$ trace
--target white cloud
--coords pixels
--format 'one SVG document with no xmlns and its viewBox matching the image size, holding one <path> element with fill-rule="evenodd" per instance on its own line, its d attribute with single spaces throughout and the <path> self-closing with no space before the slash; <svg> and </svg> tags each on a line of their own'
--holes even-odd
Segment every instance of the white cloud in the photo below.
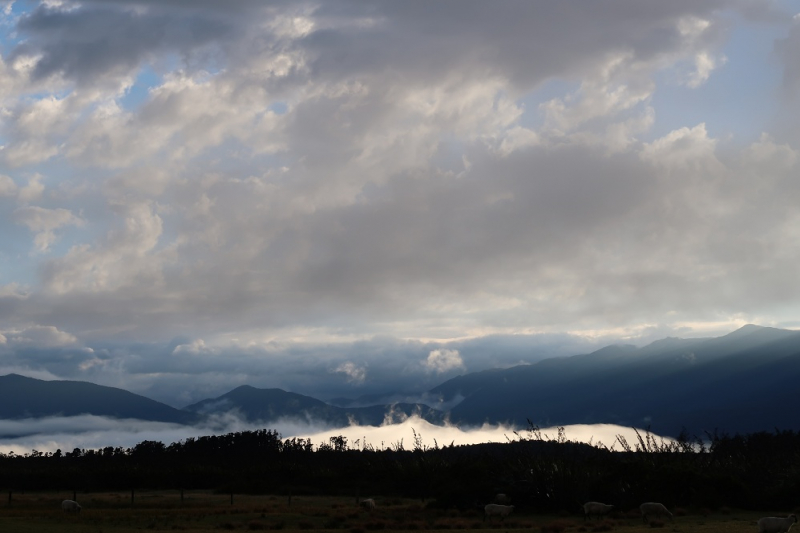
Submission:
<svg viewBox="0 0 800 533">
<path fill-rule="evenodd" d="M 208 353 L 212 352 L 211 347 L 207 346 L 204 340 L 198 339 L 188 344 L 183 344 L 179 345 L 174 349 L 172 353 L 174 354 L 189 353 L 187 354 L 197 355 L 203 353 Z"/>
<path fill-rule="evenodd" d="M 430 352 L 423 365 L 430 371 L 438 373 L 444 373 L 453 370 L 466 368 L 458 350 L 444 349 L 437 349 Z"/>
<path fill-rule="evenodd" d="M 0 197 L 7 196 L 16 196 L 18 188 L 13 180 L 8 176 L 0 174 Z"/>
<path fill-rule="evenodd" d="M 40 252 L 46 252 L 56 239 L 55 230 L 68 225 L 73 225 L 80 226 L 84 224 L 84 220 L 74 215 L 68 210 L 62 208 L 54 209 L 48 209 L 36 206 L 25 206 L 14 211 L 14 216 L 17 223 L 23 224 L 36 233 L 34 243 Z"/>
<path fill-rule="evenodd" d="M 727 59 L 723 56 L 719 58 L 715 58 L 707 52 L 701 52 L 696 55 L 694 61 L 695 71 L 689 75 L 685 83 L 689 88 L 697 88 L 707 81 L 710 76 L 711 72 L 717 68 L 722 64 L 726 63 Z"/>
<path fill-rule="evenodd" d="M 341 373 L 346 375 L 349 382 L 359 384 L 365 381 L 367 374 L 367 370 L 365 366 L 348 361 L 338 365 L 334 371 L 336 373 Z"/>
<path fill-rule="evenodd" d="M 3 332 L 7 344 L 16 347 L 55 348 L 60 347 L 73 346 L 78 343 L 78 339 L 73 335 L 67 332 L 60 330 L 53 326 L 34 325 L 18 330 L 7 330 Z"/>
<path fill-rule="evenodd" d="M 649 143 L 644 144 L 641 151 L 641 157 L 654 164 L 676 171 L 682 171 L 688 169 L 720 170 L 721 166 L 715 155 L 717 141 L 708 136 L 705 123 L 701 123 L 692 128 L 685 127 L 672 131 L 666 135 Z"/>
<path fill-rule="evenodd" d="M 788 144 L 777 144 L 769 134 L 762 132 L 760 139 L 756 142 L 751 144 L 744 154 L 747 160 L 750 164 L 757 165 L 774 164 L 780 168 L 785 169 L 792 168 L 798 160 L 798 151 L 794 149 Z"/>
<path fill-rule="evenodd" d="M 596 70 L 592 75 L 585 78 L 577 91 L 562 98 L 555 98 L 539 106 L 545 117 L 544 128 L 560 134 L 565 134 L 575 130 L 590 120 L 606 117 L 613 117 L 646 101 L 655 89 L 655 84 L 647 77 L 649 66 L 638 63 L 630 53 L 609 56 Z"/>
<path fill-rule="evenodd" d="M 24 203 L 28 203 L 39 199 L 45 190 L 45 186 L 41 183 L 43 176 L 36 174 L 28 179 L 28 184 L 20 189 L 19 196 L 19 200 Z"/>
<path fill-rule="evenodd" d="M 144 283 L 149 290 L 157 290 L 163 281 L 162 266 L 169 256 L 169 251 L 159 252 L 156 247 L 163 230 L 163 220 L 154 210 L 154 206 L 144 203 L 131 205 L 119 206 L 121 213 L 125 216 L 123 226 L 108 233 L 105 241 L 96 247 L 81 245 L 72 247 L 64 257 L 52 260 L 47 264 L 45 276 L 47 286 L 57 293 L 66 293 L 72 291 L 112 291 L 133 284 Z"/>
</svg>

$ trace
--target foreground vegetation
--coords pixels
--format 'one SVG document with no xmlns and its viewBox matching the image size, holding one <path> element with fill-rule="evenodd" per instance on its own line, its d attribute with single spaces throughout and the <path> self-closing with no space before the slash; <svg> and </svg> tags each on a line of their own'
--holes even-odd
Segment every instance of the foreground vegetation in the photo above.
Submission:
<svg viewBox="0 0 800 533">
<path fill-rule="evenodd" d="M 116 491 L 119 495 L 145 491 L 211 491 L 223 498 L 244 495 L 272 495 L 277 498 L 329 496 L 353 500 L 365 496 L 412 500 L 427 507 L 463 513 L 480 508 L 498 492 L 509 495 L 519 510 L 531 514 L 573 514 L 584 501 L 594 500 L 615 504 L 620 510 L 635 509 L 644 501 L 659 501 L 672 508 L 717 510 L 726 507 L 756 511 L 793 510 L 800 504 L 800 434 L 785 430 L 741 436 L 709 435 L 707 440 L 683 437 L 666 443 L 645 432 L 635 443 L 627 443 L 621 437 L 614 447 L 568 442 L 564 434 L 546 441 L 534 427 L 508 443 L 462 446 L 426 444 L 418 434 L 409 450 L 400 442 L 381 450 L 362 442 L 348 443 L 345 437 L 334 437 L 319 448 L 302 439 L 283 439 L 274 431 L 264 430 L 190 439 L 169 445 L 147 440 L 133 447 L 48 453 L 0 454 L 0 489 L 8 492 L 10 508 L 15 508 L 18 496 L 32 492 L 58 491 L 71 496 Z"/>
<path fill-rule="evenodd" d="M 575 513 L 541 514 L 522 508 L 504 521 L 484 521 L 480 509 L 447 510 L 425 505 L 419 501 L 400 498 L 377 498 L 377 508 L 371 512 L 358 508 L 354 498 L 322 496 L 293 496 L 290 503 L 288 496 L 264 495 L 235 495 L 232 505 L 229 496 L 206 491 L 185 491 L 183 503 L 177 491 L 144 491 L 137 494 L 132 506 L 129 492 L 78 494 L 83 510 L 79 515 L 63 513 L 59 504 L 62 499 L 71 497 L 71 493 L 35 492 L 16 496 L 11 505 L 0 506 L 0 531 L 50 533 L 90 532 L 122 533 L 148 531 L 184 531 L 188 532 L 281 530 L 310 532 L 336 530 L 345 533 L 366 533 L 376 531 L 483 530 L 531 530 L 537 533 L 592 533 L 610 531 L 625 533 L 652 533 L 654 527 L 674 533 L 754 533 L 759 513 L 724 508 L 713 512 L 707 509 L 676 509 L 675 521 L 642 523 L 638 510 L 623 510 L 609 518 L 587 522 Z"/>
</svg>

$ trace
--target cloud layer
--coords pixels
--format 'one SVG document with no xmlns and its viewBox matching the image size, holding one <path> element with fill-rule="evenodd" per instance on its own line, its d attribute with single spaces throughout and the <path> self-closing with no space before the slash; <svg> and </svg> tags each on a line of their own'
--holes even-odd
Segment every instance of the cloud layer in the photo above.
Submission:
<svg viewBox="0 0 800 533">
<path fill-rule="evenodd" d="M 490 426 L 462 429 L 451 426 L 436 426 L 416 417 L 412 417 L 399 424 L 379 426 L 352 426 L 345 428 L 327 428 L 308 420 L 280 420 L 258 424 L 245 423 L 231 414 L 213 419 L 207 426 L 195 427 L 131 420 L 118 420 L 92 416 L 38 419 L 14 421 L 0 421 L 0 435 L 5 437 L 0 445 L 0 453 L 22 455 L 35 450 L 41 452 L 70 452 L 76 449 L 98 449 L 108 447 L 130 448 L 145 440 L 162 442 L 167 444 L 204 435 L 215 435 L 266 428 L 277 430 L 283 439 L 296 437 L 309 439 L 316 446 L 328 443 L 332 436 L 345 436 L 352 448 L 372 447 L 376 449 L 399 448 L 413 449 L 416 436 L 425 447 L 474 444 L 488 442 L 506 442 L 523 438 L 541 438 L 552 441 L 558 438 L 558 428 L 541 428 L 538 435 L 506 426 Z M 621 434 L 628 442 L 636 443 L 636 429 L 619 426 L 601 424 L 564 426 L 564 435 L 567 440 L 619 448 L 616 437 Z M 12 434 L 18 437 L 7 438 Z"/>
<path fill-rule="evenodd" d="M 0 207 L 0 369 L 122 385 L 179 404 L 245 381 L 323 395 L 367 393 L 419 379 L 418 386 L 465 371 L 578 352 L 600 342 L 725 332 L 747 322 L 797 328 L 798 199 L 800 20 L 785 1 L 685 0 L 645 4 L 631 0 L 592 3 L 441 1 L 316 2 L 95 0 L 4 3 L 0 21 Z M 565 344 L 542 351 L 548 335 L 562 335 Z M 483 338 L 498 351 L 470 356 Z M 748 110 L 724 104 L 744 100 Z"/>
</svg>

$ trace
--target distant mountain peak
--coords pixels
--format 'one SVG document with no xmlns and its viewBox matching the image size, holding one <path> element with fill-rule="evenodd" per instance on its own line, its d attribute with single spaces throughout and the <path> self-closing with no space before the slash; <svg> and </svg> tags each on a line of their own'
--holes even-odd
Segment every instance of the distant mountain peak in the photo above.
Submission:
<svg viewBox="0 0 800 533">
<path fill-rule="evenodd" d="M 773 328 L 768 328 L 763 326 L 759 326 L 754 324 L 747 324 L 724 336 L 728 338 L 744 335 L 748 335 L 758 331 L 769 329 L 775 329 Z"/>
</svg>

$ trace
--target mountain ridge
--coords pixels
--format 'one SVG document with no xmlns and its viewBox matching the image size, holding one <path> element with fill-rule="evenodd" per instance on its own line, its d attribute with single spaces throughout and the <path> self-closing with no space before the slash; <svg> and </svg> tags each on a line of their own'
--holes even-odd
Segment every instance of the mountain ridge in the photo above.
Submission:
<svg viewBox="0 0 800 533">
<path fill-rule="evenodd" d="M 590 353 L 546 359 L 508 368 L 488 369 L 456 376 L 421 394 L 396 392 L 362 397 L 358 399 L 336 398 L 340 405 L 276 388 L 261 389 L 245 384 L 217 397 L 205 399 L 179 409 L 121 389 L 80 381 L 59 380 L 45 381 L 14 374 L 0 377 L 0 419 L 16 419 L 83 414 L 193 424 L 210 416 L 233 412 L 247 421 L 269 423 L 281 419 L 300 418 L 338 427 L 354 424 L 371 425 L 399 422 L 415 413 L 431 423 L 442 424 L 448 421 L 461 427 L 506 423 L 525 428 L 529 420 L 538 426 L 603 423 L 649 428 L 660 435 L 675 435 L 684 430 L 697 434 L 718 430 L 733 433 L 775 429 L 800 429 L 800 421 L 786 415 L 790 406 L 800 404 L 800 393 L 795 392 L 794 384 L 800 381 L 800 331 L 748 325 L 728 334 L 712 338 L 664 338 L 641 347 L 622 344 L 610 345 Z M 392 397 L 420 400 L 366 404 L 371 400 L 380 401 Z"/>
</svg>

